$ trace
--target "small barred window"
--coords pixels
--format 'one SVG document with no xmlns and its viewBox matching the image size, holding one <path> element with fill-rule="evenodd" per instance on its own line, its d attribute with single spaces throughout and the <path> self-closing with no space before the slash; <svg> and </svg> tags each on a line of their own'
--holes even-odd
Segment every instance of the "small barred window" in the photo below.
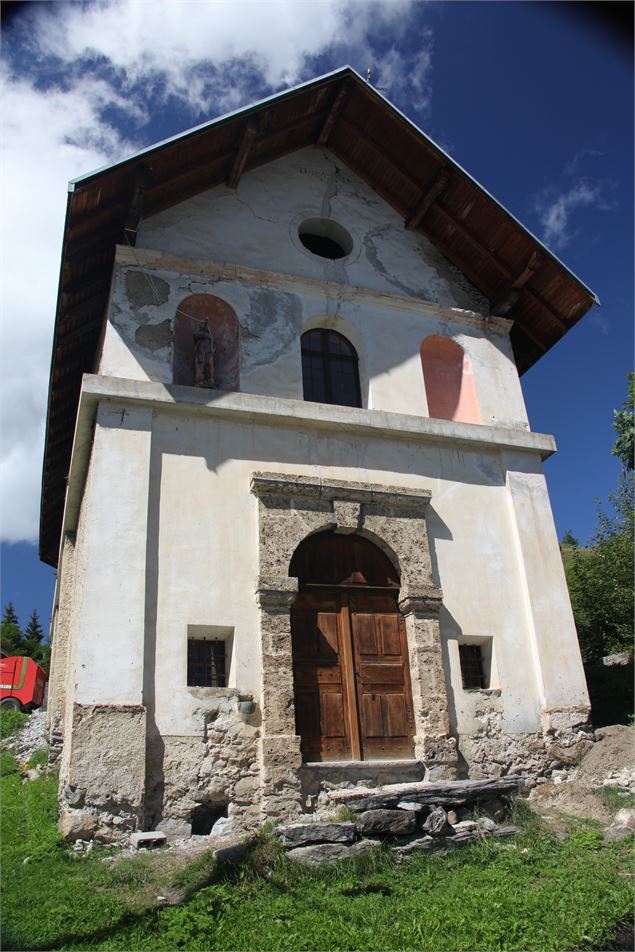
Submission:
<svg viewBox="0 0 635 952">
<path fill-rule="evenodd" d="M 459 651 L 463 688 L 466 689 L 484 689 L 488 687 L 487 680 L 485 674 L 482 646 L 478 644 L 460 644 Z"/>
<path fill-rule="evenodd" d="M 210 640 L 197 640 L 189 639 L 188 644 L 188 659 L 187 682 L 188 686 L 203 687 L 226 687 L 226 661 L 225 642 L 221 640 L 214 641 Z"/>
</svg>

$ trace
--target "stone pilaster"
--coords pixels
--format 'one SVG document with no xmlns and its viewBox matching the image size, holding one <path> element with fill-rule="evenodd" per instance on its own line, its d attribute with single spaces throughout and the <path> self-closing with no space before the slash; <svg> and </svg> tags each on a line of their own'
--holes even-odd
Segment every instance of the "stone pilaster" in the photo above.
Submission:
<svg viewBox="0 0 635 952">
<path fill-rule="evenodd" d="M 444 673 L 438 613 L 442 604 L 442 591 L 430 585 L 426 590 L 415 593 L 406 591 L 398 604 L 405 617 L 409 654 L 416 733 L 415 738 L 415 756 L 426 765 L 428 780 L 454 779 L 457 775 L 458 757 L 455 739 L 449 736 L 448 698 Z"/>
<path fill-rule="evenodd" d="M 301 766 L 300 739 L 295 732 L 295 714 L 290 609 L 297 593 L 298 585 L 296 579 L 280 576 L 264 576 L 259 579 L 257 594 L 260 611 L 262 650 L 262 724 L 261 755 L 262 803 L 263 819 L 287 819 L 302 812 L 299 770 Z"/>
</svg>

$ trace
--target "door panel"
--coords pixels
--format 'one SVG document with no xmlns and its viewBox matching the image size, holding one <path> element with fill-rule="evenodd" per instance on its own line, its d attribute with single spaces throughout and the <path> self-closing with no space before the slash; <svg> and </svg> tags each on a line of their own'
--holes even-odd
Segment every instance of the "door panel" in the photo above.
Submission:
<svg viewBox="0 0 635 952">
<path fill-rule="evenodd" d="M 389 656 L 401 656 L 401 640 L 398 624 L 396 627 L 392 622 L 392 616 L 386 616 L 380 615 L 378 618 L 378 625 L 381 637 L 382 653 L 384 657 Z"/>
<path fill-rule="evenodd" d="M 296 724 L 296 731 L 301 737 L 302 754 L 304 761 L 350 759 L 351 749 L 346 714 L 347 694 L 342 672 L 340 616 L 341 605 L 338 598 L 304 592 L 299 595 L 291 614 Z"/>
<path fill-rule="evenodd" d="M 374 616 L 361 614 L 356 617 L 356 630 L 355 634 L 359 651 L 362 655 L 376 657 L 380 649 L 377 636 L 378 634 Z"/>
<path fill-rule="evenodd" d="M 409 671 L 404 624 L 397 605 L 397 594 L 347 588 L 315 588 L 308 585 L 302 587 L 292 611 L 292 640 L 297 732 L 301 737 L 303 761 L 319 760 L 412 758 L 414 729 Z"/>
<path fill-rule="evenodd" d="M 383 759 L 412 757 L 414 726 L 412 711 L 410 676 L 404 627 L 395 596 L 374 595 L 370 592 L 350 596 L 350 613 L 356 671 L 363 758 Z"/>
<path fill-rule="evenodd" d="M 367 738 L 383 738 L 384 732 L 381 698 L 377 695 L 366 693 L 362 697 L 363 710 L 362 711 L 362 720 L 364 727 L 364 736 Z"/>
</svg>

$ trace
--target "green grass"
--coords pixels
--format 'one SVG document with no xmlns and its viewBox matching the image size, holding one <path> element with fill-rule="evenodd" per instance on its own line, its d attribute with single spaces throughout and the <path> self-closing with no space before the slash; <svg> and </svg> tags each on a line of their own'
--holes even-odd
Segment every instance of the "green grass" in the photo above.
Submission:
<svg viewBox="0 0 635 952">
<path fill-rule="evenodd" d="M 28 762 L 29 769 L 48 764 L 48 751 L 45 747 L 36 751 L 31 756 Z"/>
<path fill-rule="evenodd" d="M 401 863 L 385 851 L 311 871 L 286 861 L 276 841 L 263 833 L 241 866 L 218 868 L 206 853 L 177 870 L 168 853 L 151 853 L 105 865 L 101 860 L 107 850 L 77 855 L 59 842 L 55 825 L 57 778 L 48 775 L 24 784 L 16 768 L 2 774 L 3 949 L 294 950 L 310 949 L 533 950 L 555 951 L 599 946 L 633 905 L 629 843 L 603 846 L 598 826 L 585 822 L 563 843 L 544 831 L 523 803 L 515 812 L 525 831 L 513 841 L 488 841 L 443 855 L 422 855 Z M 156 897 L 172 890 L 182 897 L 181 906 L 158 906 Z"/>
<path fill-rule="evenodd" d="M 26 723 L 28 719 L 28 715 L 16 710 L 8 708 L 0 708 L 0 740 L 5 740 L 16 734 Z"/>
<path fill-rule="evenodd" d="M 615 812 L 624 808 L 635 809 L 635 795 L 616 787 L 610 786 L 605 787 L 600 787 L 596 788 L 595 792 L 609 809 Z"/>
</svg>

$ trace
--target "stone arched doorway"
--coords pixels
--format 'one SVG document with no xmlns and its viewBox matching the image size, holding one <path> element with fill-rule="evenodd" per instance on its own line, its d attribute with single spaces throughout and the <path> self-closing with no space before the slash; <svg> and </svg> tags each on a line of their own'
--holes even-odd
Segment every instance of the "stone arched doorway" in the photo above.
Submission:
<svg viewBox="0 0 635 952">
<path fill-rule="evenodd" d="M 433 582 L 425 516 L 431 493 L 426 490 L 344 481 L 332 478 L 271 472 L 252 474 L 251 489 L 258 500 L 259 574 L 256 592 L 260 611 L 261 660 L 262 666 L 261 725 L 262 803 L 263 817 L 286 819 L 302 810 L 301 774 L 302 768 L 301 738 L 296 732 L 291 615 L 302 582 L 290 571 L 294 555 L 304 541 L 328 532 L 340 537 L 353 536 L 367 540 L 387 557 L 390 566 L 398 567 L 399 576 L 391 576 L 400 587 L 387 586 L 392 608 L 398 591 L 398 609 L 405 619 L 414 716 L 414 757 L 426 765 L 426 779 L 443 780 L 456 778 L 456 742 L 449 734 L 448 705 L 445 683 L 438 617 L 443 595 Z"/>
<path fill-rule="evenodd" d="M 307 537 L 296 549 L 290 564 L 290 575 L 298 579 L 298 594 L 291 611 L 291 623 L 296 734 L 301 738 L 302 761 L 381 760 L 413 758 L 415 730 L 405 620 L 399 609 L 399 576 L 387 556 L 375 544 L 360 535 L 323 532 Z"/>
</svg>

